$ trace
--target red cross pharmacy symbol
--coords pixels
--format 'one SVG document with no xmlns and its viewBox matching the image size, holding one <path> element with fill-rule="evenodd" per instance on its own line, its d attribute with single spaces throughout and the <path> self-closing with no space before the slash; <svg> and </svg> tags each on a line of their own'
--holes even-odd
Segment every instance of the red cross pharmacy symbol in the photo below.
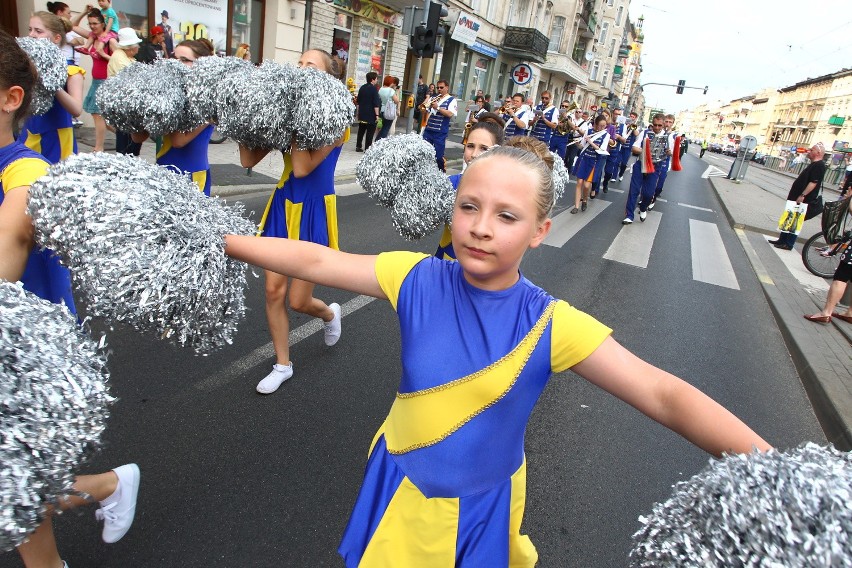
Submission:
<svg viewBox="0 0 852 568">
<path fill-rule="evenodd" d="M 528 83 L 532 77 L 532 70 L 528 65 L 524 64 L 519 64 L 513 68 L 511 74 L 515 83 L 519 85 L 523 85 Z"/>
</svg>

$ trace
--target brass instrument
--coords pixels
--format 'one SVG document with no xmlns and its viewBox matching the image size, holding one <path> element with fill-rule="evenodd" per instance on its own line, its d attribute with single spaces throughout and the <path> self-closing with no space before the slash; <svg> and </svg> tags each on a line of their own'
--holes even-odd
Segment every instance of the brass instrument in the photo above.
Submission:
<svg viewBox="0 0 852 568">
<path fill-rule="evenodd" d="M 630 130 L 636 131 L 638 127 L 638 125 L 636 122 L 632 122 L 634 123 L 629 124 L 627 128 Z"/>
<path fill-rule="evenodd" d="M 568 134 L 573 128 L 573 122 L 570 116 L 570 109 L 560 109 L 559 117 L 557 122 L 556 131 L 559 135 L 563 136 Z"/>
<path fill-rule="evenodd" d="M 514 111 L 517 108 L 513 105 L 507 105 L 503 104 L 498 110 L 497 113 L 502 115 L 503 114 L 508 114 L 510 109 Z"/>
<path fill-rule="evenodd" d="M 468 137 L 472 128 L 472 122 L 466 122 L 463 133 L 462 146 L 466 145 Z"/>
<path fill-rule="evenodd" d="M 577 101 L 572 101 L 568 109 L 567 110 L 566 108 L 567 112 L 572 112 L 580 107 L 579 106 L 576 102 Z"/>
<path fill-rule="evenodd" d="M 617 146 L 618 142 L 613 138 L 612 137 L 609 141 L 608 146 L 610 149 L 614 149 Z"/>
<path fill-rule="evenodd" d="M 430 109 L 433 103 L 439 99 L 440 99 L 440 95 L 436 95 L 438 96 L 429 97 L 425 99 L 418 107 L 421 111 L 426 112 Z"/>
</svg>

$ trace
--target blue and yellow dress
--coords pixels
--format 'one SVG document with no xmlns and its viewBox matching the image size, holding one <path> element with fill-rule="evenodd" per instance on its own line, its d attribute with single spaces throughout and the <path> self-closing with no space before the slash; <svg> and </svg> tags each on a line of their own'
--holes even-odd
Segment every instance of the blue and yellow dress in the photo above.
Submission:
<svg viewBox="0 0 852 568">
<path fill-rule="evenodd" d="M 520 534 L 525 502 L 526 470 L 523 439 L 530 414 L 551 373 L 564 371 L 588 357 L 612 331 L 588 315 L 552 297 L 521 276 L 517 283 L 504 291 L 485 291 L 466 282 L 459 264 L 412 252 L 381 253 L 376 262 L 377 280 L 400 317 L 403 374 L 395 400 L 370 449 L 364 480 L 338 550 L 348 567 L 452 568 L 457 567 L 533 567 L 538 555 L 528 536 Z"/>
<path fill-rule="evenodd" d="M 456 258 L 452 243 L 451 229 L 449 225 L 445 224 L 439 243 L 438 248 L 435 253 L 434 256 L 441 259 L 450 260 L 456 260 Z M 456 175 L 448 176 L 454 190 L 457 190 L 462 174 L 454 174 Z"/>
<path fill-rule="evenodd" d="M 71 279 L 69 270 L 61 265 L 56 255 L 48 249 L 32 249 L 21 281 L 26 289 L 41 298 L 56 303 L 64 303 L 72 313 L 76 313 L 71 286 Z M 42 156 L 23 145 L 19 140 L 0 149 L 0 205 L 4 201 L 5 193 L 17 187 L 29 186 L 47 172 L 48 164 Z"/>
<path fill-rule="evenodd" d="M 258 232 L 260 236 L 286 238 L 311 242 L 339 250 L 336 199 L 334 188 L 334 173 L 343 146 L 336 146 L 314 170 L 304 177 L 292 176 L 292 162 L 290 153 L 284 153 L 284 169 L 280 179 L 268 202 L 260 223 Z M 349 130 L 343 136 L 344 142 L 348 140 Z"/>
<path fill-rule="evenodd" d="M 49 163 L 54 164 L 77 152 L 77 143 L 74 135 L 73 118 L 54 96 L 54 102 L 50 110 L 43 115 L 31 115 L 25 123 L 18 138 L 26 146 L 47 159 Z M 84 75 L 85 71 L 80 67 L 73 65 L 68 65 L 68 77 L 78 74 Z"/>
<path fill-rule="evenodd" d="M 171 166 L 183 172 L 191 175 L 192 179 L 203 193 L 209 197 L 211 189 L 211 180 L 208 153 L 209 142 L 215 127 L 208 124 L 199 134 L 183 147 L 177 148 L 172 145 L 171 134 L 167 134 L 162 137 L 162 143 L 157 152 L 156 163 L 162 166 Z"/>
</svg>

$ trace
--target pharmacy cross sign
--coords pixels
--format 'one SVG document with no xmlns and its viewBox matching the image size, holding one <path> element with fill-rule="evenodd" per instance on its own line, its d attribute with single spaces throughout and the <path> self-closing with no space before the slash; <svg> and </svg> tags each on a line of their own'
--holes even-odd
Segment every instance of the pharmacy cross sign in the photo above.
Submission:
<svg viewBox="0 0 852 568">
<path fill-rule="evenodd" d="M 532 70 L 529 65 L 521 63 L 514 67 L 511 72 L 511 76 L 514 83 L 518 85 L 525 85 L 531 81 L 532 77 Z"/>
</svg>

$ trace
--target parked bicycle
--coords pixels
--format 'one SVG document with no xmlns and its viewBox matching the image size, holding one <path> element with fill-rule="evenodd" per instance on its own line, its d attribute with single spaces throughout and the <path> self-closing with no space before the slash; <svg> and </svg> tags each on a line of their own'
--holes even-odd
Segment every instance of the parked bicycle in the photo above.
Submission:
<svg viewBox="0 0 852 568">
<path fill-rule="evenodd" d="M 805 266 L 812 274 L 825 278 L 832 278 L 840 260 L 840 245 L 852 238 L 852 228 L 847 229 L 849 217 L 848 210 L 851 197 L 825 204 L 821 220 L 821 231 L 808 239 L 802 249 L 802 258 Z"/>
</svg>

